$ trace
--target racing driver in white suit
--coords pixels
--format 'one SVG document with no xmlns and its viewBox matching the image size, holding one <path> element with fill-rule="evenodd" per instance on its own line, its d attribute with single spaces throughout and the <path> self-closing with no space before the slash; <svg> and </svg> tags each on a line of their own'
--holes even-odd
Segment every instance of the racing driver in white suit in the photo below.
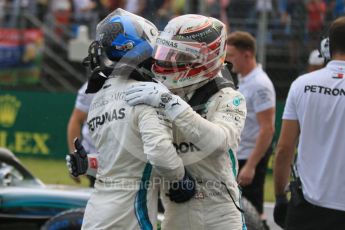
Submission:
<svg viewBox="0 0 345 230">
<path fill-rule="evenodd" d="M 170 201 L 166 196 L 162 196 L 165 209 L 165 218 L 162 226 L 163 230 L 190 229 L 200 230 L 204 229 L 221 230 L 229 229 L 234 230 L 246 229 L 240 207 L 240 194 L 236 180 L 238 167 L 236 156 L 240 135 L 244 125 L 246 114 L 246 107 L 243 95 L 231 87 L 224 87 L 226 81 L 220 71 L 223 67 L 226 47 L 226 29 L 224 24 L 216 19 L 199 15 L 184 15 L 172 19 L 157 38 L 153 55 L 155 62 L 152 67 L 152 71 L 159 83 L 142 82 L 128 88 L 126 92 L 126 100 L 130 105 L 145 104 L 161 108 L 162 112 L 173 122 L 173 128 L 174 144 L 184 163 L 186 169 L 195 177 L 197 193 L 191 200 L 178 204 Z"/>
<path fill-rule="evenodd" d="M 82 229 L 122 229 L 131 230 L 142 229 L 147 230 L 156 229 L 156 223 L 158 192 L 155 188 L 154 173 L 156 172 L 175 185 L 176 189 L 170 189 L 167 193 L 174 202 L 183 202 L 191 198 L 195 192 L 194 182 L 185 170 L 181 159 L 177 154 L 172 142 L 171 123 L 162 116 L 157 116 L 157 110 L 147 105 L 129 106 L 125 100 L 125 89 L 137 82 L 150 79 L 145 73 L 152 53 L 153 43 L 158 32 L 153 24 L 142 18 L 118 8 L 97 25 L 97 37 L 89 52 L 91 63 L 100 58 L 100 66 L 93 66 L 94 71 L 89 80 L 87 92 L 96 93 L 89 109 L 87 122 L 89 127 L 90 134 L 99 153 L 95 189 L 90 198 L 86 207 Z M 96 56 L 102 51 L 104 55 Z"/>
</svg>

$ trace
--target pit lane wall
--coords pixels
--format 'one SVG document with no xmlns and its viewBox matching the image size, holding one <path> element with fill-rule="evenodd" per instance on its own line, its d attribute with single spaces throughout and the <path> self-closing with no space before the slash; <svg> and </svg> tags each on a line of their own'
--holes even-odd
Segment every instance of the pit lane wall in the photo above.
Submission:
<svg viewBox="0 0 345 230">
<path fill-rule="evenodd" d="M 76 94 L 70 93 L 24 92 L 26 91 L 4 91 L 0 90 L 0 146 L 8 148 L 19 156 L 23 156 L 47 158 L 64 158 L 67 152 L 66 129 L 68 120 L 74 106 Z M 284 102 L 277 102 L 276 127 L 275 141 L 279 136 L 281 122 L 281 118 L 284 106 Z M 272 166 L 272 159 L 270 163 Z"/>
</svg>

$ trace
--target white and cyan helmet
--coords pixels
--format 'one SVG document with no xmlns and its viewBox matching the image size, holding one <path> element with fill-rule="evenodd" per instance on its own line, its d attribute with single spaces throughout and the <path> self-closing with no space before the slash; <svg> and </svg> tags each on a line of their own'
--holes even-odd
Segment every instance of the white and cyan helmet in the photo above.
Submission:
<svg viewBox="0 0 345 230">
<path fill-rule="evenodd" d="M 192 87 L 194 90 L 215 78 L 223 66 L 226 53 L 226 26 L 220 21 L 215 18 L 192 14 L 177 17 L 169 21 L 168 25 L 164 29 L 158 36 L 153 54 L 155 61 L 152 67 L 152 71 L 156 78 L 171 90 L 178 89 L 188 88 Z"/>
<path fill-rule="evenodd" d="M 152 54 L 155 42 L 158 35 L 158 31 L 154 24 L 147 20 L 139 16 L 135 15 L 120 8 L 118 8 L 111 13 L 98 24 L 96 30 L 96 40 L 91 43 L 89 47 L 88 56 L 83 60 L 84 65 L 91 67 L 92 72 L 89 78 L 86 93 L 94 93 L 101 89 L 107 78 L 113 74 L 118 74 L 123 77 L 127 77 L 139 80 L 152 80 L 151 66 L 153 61 Z"/>
<path fill-rule="evenodd" d="M 124 62 L 128 61 L 130 63 L 134 61 L 138 64 L 139 63 L 147 58 L 151 58 L 155 42 L 158 35 L 158 31 L 154 24 L 140 16 L 131 13 L 120 8 L 118 8 L 111 13 L 97 25 L 96 34 L 96 41 L 100 42 L 108 58 L 113 61 L 120 61 Z"/>
</svg>

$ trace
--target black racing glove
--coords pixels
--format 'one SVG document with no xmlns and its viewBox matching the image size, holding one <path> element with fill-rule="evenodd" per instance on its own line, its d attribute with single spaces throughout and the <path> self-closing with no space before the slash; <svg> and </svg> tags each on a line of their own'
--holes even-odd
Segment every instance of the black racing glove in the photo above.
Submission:
<svg viewBox="0 0 345 230">
<path fill-rule="evenodd" d="M 87 172 L 88 168 L 88 159 L 87 154 L 83 146 L 80 142 L 78 138 L 75 138 L 74 143 L 75 149 L 73 153 L 71 154 L 67 154 L 66 159 L 66 163 L 69 171 L 72 176 L 77 177 L 80 175 L 84 175 Z"/>
<path fill-rule="evenodd" d="M 97 68 L 101 67 L 101 57 L 103 53 L 103 47 L 99 41 L 92 41 L 88 48 L 88 56 L 84 58 L 82 62 L 83 66 L 88 67 L 93 71 Z"/>
<path fill-rule="evenodd" d="M 110 74 L 112 73 L 113 69 L 109 67 L 105 66 L 103 59 L 102 61 L 102 57 L 104 54 L 104 49 L 102 45 L 99 41 L 93 41 L 90 45 L 88 51 L 88 56 L 83 60 L 82 64 L 86 67 L 90 67 L 91 71 L 92 71 L 88 81 L 88 86 L 86 90 L 86 93 L 95 93 L 99 91 Z"/>
<path fill-rule="evenodd" d="M 170 200 L 177 203 L 181 203 L 185 202 L 189 200 L 195 195 L 196 191 L 196 183 L 193 177 L 185 170 L 185 174 L 181 181 L 174 182 L 170 184 L 169 194 L 166 195 L 169 196 Z"/>
<path fill-rule="evenodd" d="M 284 229 L 285 225 L 286 215 L 287 215 L 288 201 L 286 195 L 281 195 L 276 197 L 276 201 L 273 213 L 273 215 L 275 223 Z"/>
</svg>

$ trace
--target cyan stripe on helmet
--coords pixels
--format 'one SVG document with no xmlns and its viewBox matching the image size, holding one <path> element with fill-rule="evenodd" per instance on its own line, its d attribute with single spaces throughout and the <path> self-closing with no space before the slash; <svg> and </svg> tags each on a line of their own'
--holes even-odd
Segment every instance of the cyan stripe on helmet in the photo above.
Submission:
<svg viewBox="0 0 345 230">
<path fill-rule="evenodd" d="M 139 190 L 137 193 L 135 201 L 135 214 L 139 224 L 141 228 L 141 230 L 152 230 L 153 228 L 152 224 L 150 221 L 148 213 L 147 204 L 147 188 L 148 184 L 147 183 L 150 179 L 151 176 L 152 166 L 150 163 L 147 163 L 145 167 L 141 181 Z"/>
</svg>

